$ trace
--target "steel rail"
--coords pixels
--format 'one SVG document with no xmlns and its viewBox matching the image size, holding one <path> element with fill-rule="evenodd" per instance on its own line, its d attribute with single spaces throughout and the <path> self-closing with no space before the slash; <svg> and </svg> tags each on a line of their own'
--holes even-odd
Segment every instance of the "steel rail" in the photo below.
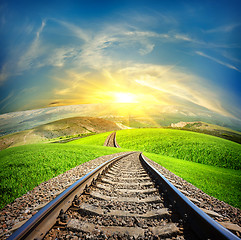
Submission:
<svg viewBox="0 0 241 240">
<path fill-rule="evenodd" d="M 81 178 L 73 184 L 53 200 L 50 202 L 24 224 L 9 237 L 8 240 L 14 240 L 27 239 L 31 240 L 35 239 L 36 240 L 43 239 L 46 233 L 53 227 L 57 220 L 61 211 L 65 212 L 71 206 L 75 196 L 79 196 L 84 192 L 86 188 L 92 184 L 92 181 L 97 179 L 99 175 L 106 171 L 110 166 L 120 159 L 129 155 L 134 152 L 129 152 L 131 153 L 126 153 L 108 160 Z"/>
<path fill-rule="evenodd" d="M 119 148 L 120 148 L 119 144 L 117 143 L 116 136 L 116 132 L 114 132 L 114 147 Z"/>
<path fill-rule="evenodd" d="M 110 146 L 110 140 L 112 137 L 113 133 L 112 133 L 109 135 L 108 136 L 105 141 L 104 144 L 104 146 Z"/>
<path fill-rule="evenodd" d="M 114 147 L 116 148 L 120 148 L 120 147 L 117 142 L 116 139 L 116 132 L 112 132 L 107 138 L 104 144 L 104 146 Z"/>
<path fill-rule="evenodd" d="M 146 161 L 144 155 L 140 153 L 140 159 L 143 166 L 155 181 L 156 184 L 159 189 L 166 194 L 172 204 L 173 208 L 177 209 L 177 211 L 191 227 L 196 234 L 202 239 L 228 240 L 241 240 L 238 237 L 210 217 L 200 209 L 185 196 L 172 184 L 157 170 Z"/>
</svg>

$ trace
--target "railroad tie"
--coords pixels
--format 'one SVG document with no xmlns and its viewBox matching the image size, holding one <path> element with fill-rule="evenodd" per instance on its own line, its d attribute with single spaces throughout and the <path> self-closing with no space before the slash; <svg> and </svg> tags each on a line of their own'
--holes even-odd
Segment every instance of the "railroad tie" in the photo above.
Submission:
<svg viewBox="0 0 241 240">
<path fill-rule="evenodd" d="M 172 185 L 159 175 L 157 171 L 149 166 L 140 153 L 136 152 L 131 153 L 123 154 L 104 163 L 69 187 L 69 188 L 58 196 L 55 200 L 42 208 L 33 221 L 40 221 L 36 224 L 31 222 L 31 225 L 24 228 L 25 224 L 16 232 L 11 240 L 24 239 L 40 239 L 44 238 L 46 240 L 59 238 L 64 239 L 117 239 L 144 238 L 153 239 L 157 238 L 196 239 L 237 239 L 232 233 L 219 230 L 219 224 L 212 223 L 216 228 L 210 228 L 208 224 L 203 228 L 203 213 L 195 219 L 195 217 L 200 209 L 193 204 L 185 197 L 185 205 L 182 201 L 182 194 Z M 206 213 L 215 217 L 219 217 L 217 213 L 205 209 Z M 106 141 L 107 145 L 111 143 L 115 137 L 113 133 Z M 188 205 L 189 212 L 184 212 L 189 201 L 192 205 Z M 226 223 L 226 225 L 233 229 L 237 229 L 237 227 Z M 190 213 L 195 210 L 191 220 L 188 218 Z M 199 201 L 189 197 L 192 202 Z M 37 226 L 33 230 L 30 226 Z M 226 238 L 220 237 L 223 233 Z M 196 225 L 192 229 L 194 221 Z M 50 205 L 51 210 L 47 209 Z M 50 212 L 55 214 L 51 216 Z M 155 179 L 151 178 L 155 175 Z"/>
</svg>

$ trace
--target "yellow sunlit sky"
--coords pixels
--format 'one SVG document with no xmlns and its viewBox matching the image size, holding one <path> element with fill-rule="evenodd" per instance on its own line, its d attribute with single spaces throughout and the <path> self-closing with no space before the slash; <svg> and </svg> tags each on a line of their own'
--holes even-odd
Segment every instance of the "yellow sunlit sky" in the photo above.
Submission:
<svg viewBox="0 0 241 240">
<path fill-rule="evenodd" d="M 241 21 L 240 16 L 241 4 L 237 1 L 151 1 L 67 1 L 27 1 L 3 0 L 0 4 L 0 31 L 1 35 L 0 42 L 2 49 L 0 55 L 0 113 L 58 106 L 82 104 L 121 103 L 156 104 L 163 106 L 181 106 L 195 108 L 202 108 L 222 115 L 239 119 L 241 118 L 241 52 Z"/>
</svg>

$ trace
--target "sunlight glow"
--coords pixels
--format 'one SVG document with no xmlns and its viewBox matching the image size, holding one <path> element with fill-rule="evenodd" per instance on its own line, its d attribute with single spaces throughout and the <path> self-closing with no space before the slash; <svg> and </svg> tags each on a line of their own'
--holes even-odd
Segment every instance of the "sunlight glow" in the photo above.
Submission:
<svg viewBox="0 0 241 240">
<path fill-rule="evenodd" d="M 115 93 L 115 102 L 118 103 L 138 103 L 138 102 L 134 94 L 129 93 L 117 92 L 119 93 Z"/>
</svg>

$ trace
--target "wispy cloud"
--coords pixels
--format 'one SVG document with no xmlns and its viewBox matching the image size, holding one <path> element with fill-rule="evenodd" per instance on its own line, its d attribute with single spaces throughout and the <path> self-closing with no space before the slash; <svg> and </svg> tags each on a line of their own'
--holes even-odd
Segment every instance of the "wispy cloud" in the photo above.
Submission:
<svg viewBox="0 0 241 240">
<path fill-rule="evenodd" d="M 203 41 L 199 40 L 200 39 L 195 39 L 195 38 L 190 36 L 187 34 L 177 33 L 179 34 L 173 34 L 175 35 L 171 36 L 174 40 L 183 41 L 190 42 L 188 43 L 194 44 L 198 46 L 206 46 L 206 48 L 208 44 Z"/>
<path fill-rule="evenodd" d="M 154 44 L 149 44 L 147 43 L 145 47 L 145 48 L 140 49 L 139 52 L 141 55 L 145 55 L 152 52 L 155 46 Z"/>
<path fill-rule="evenodd" d="M 125 24 L 107 24 L 94 31 L 65 21 L 50 18 L 42 20 L 41 25 L 37 31 L 35 36 L 32 42 L 17 62 L 16 70 L 18 75 L 27 70 L 49 66 L 63 68 L 66 64 L 71 63 L 71 68 L 76 68 L 78 69 L 87 67 L 97 70 L 113 66 L 116 61 L 120 61 L 119 57 L 114 58 L 113 56 L 118 56 L 119 53 L 130 50 L 135 54 L 130 54 L 130 61 L 132 57 L 137 58 L 138 54 L 144 56 L 153 52 L 158 42 L 172 44 L 178 44 L 179 41 L 183 41 L 201 47 L 210 45 L 203 42 L 187 34 L 171 32 L 163 33 L 158 33 L 154 31 L 145 31 L 139 27 L 135 27 Z M 63 45 L 57 45 L 56 43 L 48 41 L 45 35 L 52 23 L 57 24 L 62 28 L 62 32 L 60 36 L 64 35 L 68 36 L 68 42 Z M 8 76 L 6 71 L 0 75 L 0 80 L 4 81 Z M 162 20 L 163 16 L 160 17 Z M 81 41 L 75 40 L 80 39 Z"/>
<path fill-rule="evenodd" d="M 27 50 L 26 53 L 21 56 L 17 64 L 18 71 L 21 72 L 29 69 L 34 67 L 33 64 L 34 64 L 34 60 L 44 53 L 44 48 L 41 44 L 40 40 L 40 36 L 44 29 L 46 25 L 46 20 L 44 19 L 41 24 L 40 28 L 37 30 L 36 35 L 33 41 Z"/>
<path fill-rule="evenodd" d="M 61 86 L 59 87 L 58 87 L 53 90 L 53 94 L 57 96 L 58 98 L 61 97 L 68 97 L 68 95 L 70 95 L 77 94 L 78 96 L 82 88 L 85 84 L 84 84 L 88 78 L 89 72 L 75 73 L 77 72 L 71 71 L 67 71 L 65 76 L 63 77 L 55 77 L 56 82 Z"/>
<path fill-rule="evenodd" d="M 156 10 L 152 9 L 148 8 L 150 9 L 145 9 L 145 11 L 144 12 L 136 11 L 130 11 L 119 14 L 123 17 L 122 18 L 127 20 L 129 25 L 130 24 L 137 26 L 135 25 L 140 25 L 144 27 L 148 27 L 152 26 L 157 27 L 166 28 L 167 26 L 173 28 L 173 27 L 178 25 L 179 23 L 178 19 L 176 19 L 174 15 Z"/>
<path fill-rule="evenodd" d="M 36 67 L 50 66 L 59 67 L 63 67 L 68 60 L 69 59 L 76 56 L 76 55 L 78 51 L 73 47 L 62 47 L 58 48 L 52 49 L 51 54 L 42 61 L 37 64 Z"/>
<path fill-rule="evenodd" d="M 62 21 L 55 19 L 44 19 L 35 31 L 35 34 L 26 48 L 22 50 L 15 62 L 17 66 L 16 74 L 24 74 L 26 71 L 47 66 L 51 68 L 51 74 L 50 81 L 57 79 L 55 87 L 50 92 L 54 95 L 53 99 L 50 98 L 53 105 L 74 103 L 99 102 L 102 96 L 105 92 L 120 91 L 133 91 L 144 99 L 148 94 L 161 103 L 170 104 L 177 104 L 181 102 L 188 105 L 195 104 L 225 115 L 230 114 L 222 106 L 218 93 L 214 94 L 208 87 L 203 86 L 203 80 L 192 74 L 186 73 L 185 69 L 177 68 L 172 65 L 161 65 L 152 64 L 151 54 L 158 49 L 161 53 L 155 52 L 154 62 L 164 62 L 165 56 L 165 51 L 162 52 L 162 47 L 173 45 L 172 46 L 177 49 L 184 43 L 193 48 L 198 49 L 212 46 L 199 39 L 195 34 L 183 33 L 177 29 L 159 31 L 147 30 L 140 25 L 136 26 L 118 23 L 103 24 L 98 28 L 92 29 L 82 25 L 73 24 L 66 21 Z M 200 51 L 196 51 L 196 54 L 216 62 L 236 71 L 240 71 L 237 67 L 210 56 Z M 6 80 L 11 69 L 4 66 L 0 75 L 0 83 Z M 165 15 L 161 15 L 160 19 L 171 25 L 176 25 L 175 19 L 169 18 Z M 29 29 L 29 37 L 33 33 L 33 29 Z M 148 59 L 149 64 L 140 64 Z M 94 97 L 89 102 L 90 96 Z M 54 26 L 55 32 L 51 31 Z M 201 93 L 205 92 L 205 96 Z"/>
<path fill-rule="evenodd" d="M 75 25 L 65 21 L 63 21 L 56 19 L 51 19 L 54 21 L 60 24 L 68 29 L 74 33 L 76 37 L 77 37 L 85 41 L 86 42 L 90 40 L 91 38 L 90 34 L 87 33 L 87 31 L 85 31 L 79 27 Z"/>
<path fill-rule="evenodd" d="M 119 25 L 111 25 L 107 26 L 103 29 L 98 30 L 94 33 L 91 33 L 79 27 L 69 23 L 61 21 L 60 23 L 64 26 L 70 31 L 77 37 L 78 37 L 85 41 L 77 47 L 75 47 L 75 63 L 78 65 L 84 66 L 84 65 L 95 69 L 99 69 L 105 67 L 110 67 L 113 63 L 113 59 L 110 53 L 121 51 L 130 48 L 138 53 L 143 56 L 152 52 L 155 46 L 155 44 L 152 39 L 168 38 L 168 34 L 159 34 L 154 32 L 148 31 L 141 31 L 138 29 L 136 30 L 131 27 Z"/>
<path fill-rule="evenodd" d="M 168 36 L 169 40 L 176 41 L 184 41 L 189 43 L 196 47 L 207 48 L 212 48 L 227 49 L 236 48 L 240 48 L 240 45 L 236 44 L 219 43 L 207 41 L 205 41 L 200 38 L 196 38 L 187 34 L 179 33 L 175 33 L 177 34 L 169 34 Z"/>
<path fill-rule="evenodd" d="M 146 102 L 144 101 L 165 105 L 175 105 L 194 106 L 208 109 L 214 112 L 227 116 L 232 116 L 222 105 L 219 95 L 218 90 L 212 91 L 213 87 L 204 80 L 193 74 L 187 73 L 180 68 L 171 65 L 169 66 L 149 64 L 136 64 L 129 62 L 124 67 L 122 62 L 115 65 L 115 69 L 113 68 L 98 73 L 98 77 L 97 79 L 93 73 L 82 74 L 77 72 L 69 72 L 67 76 L 57 79 L 59 87 L 52 94 L 56 97 L 53 101 L 60 101 L 62 106 L 65 101 L 67 105 L 70 101 L 75 104 L 84 103 L 107 102 L 113 100 L 111 95 L 115 92 L 129 92 L 135 94 L 137 98 L 141 96 L 141 102 Z"/>
<path fill-rule="evenodd" d="M 197 42 L 195 40 L 186 35 L 182 34 L 175 34 L 174 37 L 175 39 L 191 42 Z"/>
<path fill-rule="evenodd" d="M 36 68 L 40 68 L 45 66 L 64 67 L 70 58 L 71 60 L 71 68 L 89 67 L 98 70 L 102 68 L 113 66 L 113 62 L 119 59 L 114 60 L 112 54 L 113 52 L 117 53 L 122 51 L 126 51 L 128 48 L 142 56 L 149 54 L 154 50 L 156 41 L 170 38 L 169 34 L 161 34 L 151 31 L 145 31 L 131 26 L 118 24 L 107 25 L 103 28 L 97 29 L 95 32 L 78 26 L 68 22 L 50 18 L 50 19 L 43 19 L 41 25 L 37 31 L 35 36 L 32 42 L 19 59 L 17 63 L 17 72 L 21 74 L 24 71 Z M 51 42 L 47 42 L 44 34 L 44 30 L 48 31 L 48 26 L 51 25 L 51 21 L 60 25 L 68 37 L 71 44 L 66 43 L 65 45 L 59 46 Z M 83 41 L 76 42 L 77 37 Z M 3 74 L 1 78 L 5 78 Z"/>
<path fill-rule="evenodd" d="M 4 104 L 4 103 L 14 96 L 14 91 L 12 90 L 5 98 L 0 101 L 0 105 Z"/>
<path fill-rule="evenodd" d="M 201 56 L 209 59 L 228 68 L 235 70 L 239 72 L 241 72 L 240 69 L 239 69 L 236 67 L 228 63 L 222 61 L 218 59 L 208 55 L 202 52 L 198 51 L 195 52 L 195 53 Z"/>
<path fill-rule="evenodd" d="M 10 105 L 14 102 L 15 98 L 16 94 L 15 96 L 15 92 L 13 89 L 5 98 L 0 101 L 0 111 L 5 111 L 8 107 Z"/>
<path fill-rule="evenodd" d="M 37 32 L 36 35 L 36 40 L 38 40 L 40 36 L 40 34 L 41 34 L 43 30 L 46 25 L 46 20 L 44 20 L 46 19 L 42 20 L 41 26 Z"/>
<path fill-rule="evenodd" d="M 0 85 L 4 83 L 2 82 L 6 82 L 4 81 L 8 78 L 9 74 L 8 71 L 7 67 L 8 69 L 7 63 L 3 65 L 1 70 L 0 73 Z"/>
<path fill-rule="evenodd" d="M 226 116 L 233 116 L 224 108 L 223 108 L 217 91 L 215 92 L 211 90 L 212 88 L 205 80 L 194 75 L 186 73 L 172 66 L 145 65 L 140 65 L 130 68 L 128 68 L 124 71 L 128 71 L 128 78 L 130 74 L 131 75 L 135 76 L 135 82 L 141 85 L 152 89 L 152 93 L 154 95 L 158 95 L 159 100 L 164 97 L 166 102 L 170 104 L 179 104 L 186 105 L 195 104 L 210 110 Z M 203 94 L 205 91 L 205 97 Z"/>
<path fill-rule="evenodd" d="M 235 56 L 235 52 L 234 55 L 232 52 L 226 51 L 221 51 L 221 53 L 220 54 L 227 59 L 233 62 L 234 62 L 240 66 L 241 64 L 241 59 L 239 59 Z"/>
<path fill-rule="evenodd" d="M 143 87 L 148 87 L 152 90 L 148 92 L 154 96 L 162 103 L 171 104 L 177 104 L 177 101 L 187 104 L 195 104 L 213 111 L 228 116 L 232 116 L 222 106 L 218 94 L 203 86 L 203 80 L 192 74 L 188 74 L 183 71 L 179 71 L 172 66 L 153 65 L 141 64 L 134 64 L 130 57 L 127 63 L 114 58 L 111 51 L 120 51 L 123 49 L 134 49 L 141 55 L 145 55 L 153 51 L 157 40 L 165 40 L 184 41 L 202 45 L 204 43 L 184 34 L 174 34 L 170 33 L 166 34 L 159 34 L 155 32 L 147 31 L 142 31 L 139 29 L 132 29 L 125 26 L 107 27 L 96 32 L 87 34 L 84 30 L 77 26 L 60 23 L 78 37 L 84 40 L 83 44 L 73 49 L 72 54 L 74 57 L 75 67 L 70 75 L 65 79 L 73 79 L 67 80 L 63 87 L 54 90 L 54 94 L 56 97 L 56 101 L 60 99 L 67 99 L 71 94 L 71 102 L 88 102 L 92 102 L 100 98 L 97 95 L 93 97 L 98 92 L 104 92 L 100 85 L 105 86 L 106 91 L 116 89 L 121 89 L 124 91 L 128 91 L 130 87 L 141 94 L 143 93 Z M 82 66 L 86 66 L 99 72 L 97 81 L 93 75 L 79 76 Z M 195 53 L 206 57 L 210 57 L 199 51 Z M 88 100 L 90 89 L 92 93 L 92 100 Z M 84 94 L 80 97 L 78 92 L 88 92 L 88 94 Z M 230 69 L 231 65 L 225 64 Z M 205 92 L 205 97 L 200 92 Z M 85 34 L 89 37 L 83 37 Z M 84 38 L 89 40 L 85 42 Z M 157 92 L 153 92 L 154 88 Z"/>
<path fill-rule="evenodd" d="M 220 26 L 216 28 L 215 28 L 205 31 L 207 33 L 227 33 L 232 31 L 236 28 L 241 26 L 241 23 L 235 23 L 231 24 Z"/>
<path fill-rule="evenodd" d="M 47 19 L 43 19 L 41 25 L 37 31 L 34 39 L 26 51 L 26 53 L 21 56 L 17 64 L 18 68 L 18 72 L 22 72 L 34 68 L 40 68 L 46 66 L 63 67 L 68 59 L 76 56 L 79 52 L 79 47 L 74 46 L 68 47 L 70 46 L 63 46 L 59 47 L 56 45 L 49 44 L 49 42 L 46 42 L 41 36 L 44 30 L 47 26 Z M 65 26 L 65 25 L 75 32 L 78 37 L 87 40 L 86 35 L 79 29 L 70 24 L 65 23 L 61 21 L 57 22 L 60 23 Z"/>
</svg>

